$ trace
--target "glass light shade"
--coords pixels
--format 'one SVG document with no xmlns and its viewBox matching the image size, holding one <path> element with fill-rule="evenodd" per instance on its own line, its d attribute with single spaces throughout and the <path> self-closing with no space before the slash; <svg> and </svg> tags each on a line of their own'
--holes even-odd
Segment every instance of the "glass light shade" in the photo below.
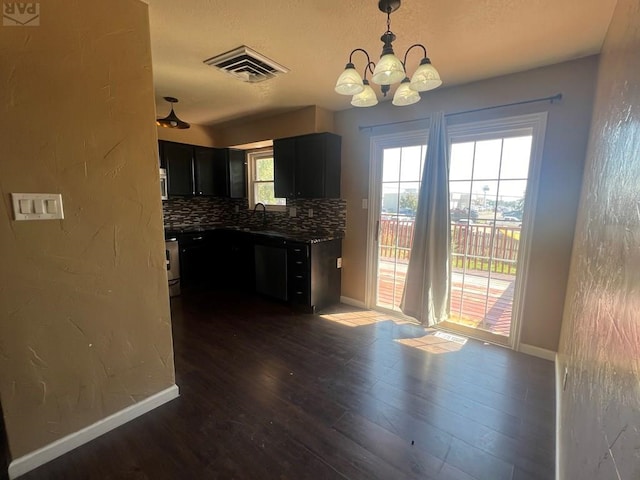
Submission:
<svg viewBox="0 0 640 480">
<path fill-rule="evenodd" d="M 356 95 L 364 90 L 363 80 L 359 73 L 356 71 L 353 64 L 347 64 L 346 68 L 339 77 L 336 83 L 335 90 L 338 94 L 347 95 Z"/>
<path fill-rule="evenodd" d="M 397 89 L 392 100 L 392 104 L 396 106 L 405 106 L 413 104 L 419 102 L 421 98 L 418 92 L 410 88 L 410 83 L 407 77 L 401 84 Z"/>
<path fill-rule="evenodd" d="M 367 80 L 364 80 L 364 89 L 360 94 L 354 95 L 351 101 L 351 105 L 358 107 L 367 107 L 376 105 L 378 102 L 378 100 L 374 90 L 372 89 Z"/>
<path fill-rule="evenodd" d="M 427 91 L 436 88 L 442 84 L 438 71 L 433 66 L 431 63 L 421 63 L 411 78 L 410 87 L 413 90 L 420 92 Z"/>
<path fill-rule="evenodd" d="M 390 85 L 402 81 L 406 75 L 401 61 L 393 54 L 389 53 L 382 56 L 375 68 L 372 78 L 373 82 L 379 85 Z"/>
</svg>

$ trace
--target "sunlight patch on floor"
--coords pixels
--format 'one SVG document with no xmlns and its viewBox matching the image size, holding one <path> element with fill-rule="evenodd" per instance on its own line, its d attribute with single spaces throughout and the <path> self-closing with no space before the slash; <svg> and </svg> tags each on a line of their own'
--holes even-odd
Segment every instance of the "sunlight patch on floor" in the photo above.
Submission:
<svg viewBox="0 0 640 480">
<path fill-rule="evenodd" d="M 449 353 L 461 350 L 467 342 L 466 338 L 439 331 L 427 330 L 427 332 L 424 336 L 413 338 L 396 339 L 395 341 L 403 345 L 419 349 L 434 354 Z"/>
<path fill-rule="evenodd" d="M 384 321 L 392 321 L 399 325 L 411 323 L 405 320 L 390 318 L 390 316 L 378 312 L 367 310 L 363 310 L 361 311 L 356 311 L 337 313 L 321 314 L 320 317 L 350 327 L 356 327 L 370 325 Z"/>
</svg>

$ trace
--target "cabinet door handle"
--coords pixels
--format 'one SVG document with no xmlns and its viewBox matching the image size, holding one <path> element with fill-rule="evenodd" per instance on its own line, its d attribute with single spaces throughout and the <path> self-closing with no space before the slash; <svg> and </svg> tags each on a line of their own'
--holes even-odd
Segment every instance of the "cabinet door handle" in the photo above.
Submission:
<svg viewBox="0 0 640 480">
<path fill-rule="evenodd" d="M 304 277 L 301 275 L 296 275 L 296 278 L 301 279 Z"/>
<path fill-rule="evenodd" d="M 296 248 L 295 250 L 294 248 L 294 252 L 301 252 L 301 249 Z"/>
<path fill-rule="evenodd" d="M 204 238 L 201 236 L 197 236 L 199 237 L 193 237 L 192 241 L 193 240 L 201 240 Z"/>
<path fill-rule="evenodd" d="M 302 261 L 296 261 L 296 264 L 301 265 L 302 263 Z"/>
</svg>

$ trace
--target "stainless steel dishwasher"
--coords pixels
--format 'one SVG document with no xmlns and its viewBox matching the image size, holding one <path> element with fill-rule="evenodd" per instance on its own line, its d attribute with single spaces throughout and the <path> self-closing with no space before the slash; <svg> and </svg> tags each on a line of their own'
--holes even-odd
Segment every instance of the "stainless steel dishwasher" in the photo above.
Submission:
<svg viewBox="0 0 640 480">
<path fill-rule="evenodd" d="M 180 275 L 179 246 L 177 238 L 169 238 L 165 240 L 166 252 L 166 262 L 168 281 L 168 285 L 170 297 L 176 296 L 181 294 Z"/>
</svg>

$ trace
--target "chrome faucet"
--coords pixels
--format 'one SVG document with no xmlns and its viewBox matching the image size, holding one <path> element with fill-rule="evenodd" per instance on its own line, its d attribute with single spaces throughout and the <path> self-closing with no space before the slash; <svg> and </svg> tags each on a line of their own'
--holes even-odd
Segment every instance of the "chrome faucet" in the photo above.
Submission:
<svg viewBox="0 0 640 480">
<path fill-rule="evenodd" d="M 259 202 L 257 203 L 256 203 L 253 210 L 253 212 L 254 216 L 259 205 L 260 206 L 261 206 L 263 210 L 262 220 L 262 224 L 263 228 L 266 227 L 267 222 L 266 217 L 266 207 L 263 203 Z"/>
</svg>

